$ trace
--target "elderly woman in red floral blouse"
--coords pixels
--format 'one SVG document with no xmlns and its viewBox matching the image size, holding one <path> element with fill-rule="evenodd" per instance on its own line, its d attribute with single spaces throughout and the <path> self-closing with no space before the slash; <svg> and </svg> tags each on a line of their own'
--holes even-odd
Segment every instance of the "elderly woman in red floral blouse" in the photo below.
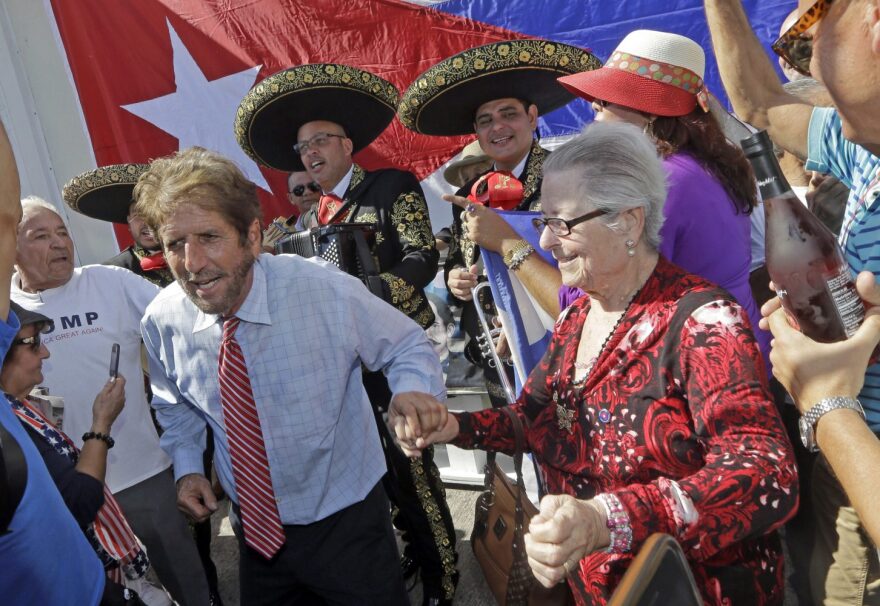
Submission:
<svg viewBox="0 0 880 606">
<path fill-rule="evenodd" d="M 578 604 L 605 604 L 642 543 L 654 532 L 666 532 L 681 542 L 706 604 L 783 604 L 783 560 L 777 530 L 797 506 L 797 477 L 789 442 L 767 390 L 766 372 L 745 312 L 727 292 L 665 260 L 657 251 L 666 189 L 662 166 L 653 145 L 640 130 L 628 124 L 594 124 L 558 150 L 545 162 L 542 192 L 541 246 L 553 252 L 565 283 L 587 292 L 559 318 L 549 349 L 512 407 L 526 428 L 528 449 L 536 456 L 547 491 L 525 541 L 530 565 L 537 579 L 547 587 L 567 579 Z M 511 452 L 515 444 L 509 418 L 499 409 L 447 415 L 442 405 L 416 409 L 399 403 L 392 406 L 390 421 L 404 450 L 411 455 L 431 443 L 450 442 L 459 446 Z"/>
</svg>

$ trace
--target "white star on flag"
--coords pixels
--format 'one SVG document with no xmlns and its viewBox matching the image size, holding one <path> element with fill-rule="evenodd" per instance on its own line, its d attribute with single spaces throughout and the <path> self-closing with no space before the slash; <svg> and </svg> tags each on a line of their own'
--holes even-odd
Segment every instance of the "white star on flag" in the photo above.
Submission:
<svg viewBox="0 0 880 606">
<path fill-rule="evenodd" d="M 239 147 L 233 133 L 233 124 L 239 103 L 255 83 L 261 64 L 209 82 L 169 22 L 167 22 L 172 46 L 174 76 L 177 90 L 167 95 L 123 106 L 128 111 L 145 120 L 178 139 L 180 150 L 196 145 L 215 151 L 234 161 L 245 173 L 249 179 L 267 191 L 272 191 L 258 167 Z"/>
</svg>

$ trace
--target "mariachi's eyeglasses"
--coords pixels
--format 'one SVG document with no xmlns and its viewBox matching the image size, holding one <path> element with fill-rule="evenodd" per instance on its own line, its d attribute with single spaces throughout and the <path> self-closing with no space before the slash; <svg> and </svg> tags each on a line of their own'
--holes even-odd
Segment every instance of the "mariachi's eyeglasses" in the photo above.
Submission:
<svg viewBox="0 0 880 606">
<path fill-rule="evenodd" d="M 293 147 L 294 152 L 300 155 L 304 155 L 313 146 L 316 148 L 322 148 L 328 144 L 331 138 L 336 138 L 345 139 L 347 136 L 330 133 L 318 133 L 307 140 L 297 142 Z"/>
<path fill-rule="evenodd" d="M 827 14 L 833 0 L 818 0 L 798 18 L 772 45 L 772 50 L 781 57 L 793 68 L 803 75 L 810 76 L 810 65 L 812 54 L 812 36 L 807 32 L 813 27 Z"/>
<path fill-rule="evenodd" d="M 321 187 L 318 183 L 313 181 L 309 183 L 296 185 L 293 189 L 288 192 L 288 197 L 296 197 L 298 198 L 303 196 L 307 187 L 310 191 L 314 193 L 318 193 L 322 191 Z"/>
<path fill-rule="evenodd" d="M 32 336 L 13 340 L 12 343 L 13 346 L 17 346 L 24 345 L 29 346 L 34 353 L 39 352 L 42 342 L 41 335 L 39 332 Z"/>
<path fill-rule="evenodd" d="M 553 234 L 560 237 L 569 235 L 573 227 L 581 223 L 585 222 L 603 215 L 608 214 L 608 210 L 598 209 L 585 214 L 570 220 L 554 217 L 545 217 L 532 219 L 532 224 L 539 234 L 543 233 L 545 227 L 549 228 Z"/>
</svg>

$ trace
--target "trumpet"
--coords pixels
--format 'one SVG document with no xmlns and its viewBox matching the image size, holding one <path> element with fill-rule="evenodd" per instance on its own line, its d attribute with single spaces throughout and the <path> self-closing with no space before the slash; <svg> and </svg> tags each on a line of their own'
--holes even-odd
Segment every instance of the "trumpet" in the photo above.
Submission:
<svg viewBox="0 0 880 606">
<path fill-rule="evenodd" d="M 498 331 L 493 331 L 490 327 L 482 307 L 479 302 L 479 293 L 484 288 L 490 288 L 489 282 L 483 282 L 471 289 L 472 297 L 482 329 L 482 335 L 477 335 L 476 338 L 482 356 L 488 360 L 489 366 L 496 369 L 508 403 L 511 404 L 516 401 L 516 395 L 505 370 L 503 364 L 495 350 L 494 341 L 493 337 L 498 335 Z"/>
</svg>

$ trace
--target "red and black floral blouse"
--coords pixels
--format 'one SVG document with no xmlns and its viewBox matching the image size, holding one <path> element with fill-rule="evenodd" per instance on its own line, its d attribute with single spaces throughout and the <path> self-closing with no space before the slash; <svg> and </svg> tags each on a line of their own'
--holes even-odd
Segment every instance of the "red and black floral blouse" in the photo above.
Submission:
<svg viewBox="0 0 880 606">
<path fill-rule="evenodd" d="M 578 604 L 605 604 L 643 542 L 656 531 L 675 536 L 684 549 L 706 604 L 783 604 L 783 560 L 776 530 L 795 512 L 798 499 L 796 470 L 789 441 L 768 392 L 763 362 L 743 309 L 724 291 L 660 258 L 655 271 L 630 305 L 584 383 L 574 383 L 574 365 L 583 323 L 590 310 L 590 296 L 583 296 L 562 314 L 545 357 L 531 374 L 514 408 L 525 425 L 529 450 L 535 454 L 547 492 L 587 499 L 600 495 L 623 507 L 632 535 L 628 548 L 617 546 L 586 556 L 569 582 Z M 455 445 L 512 452 L 513 434 L 509 420 L 497 408 L 458 415 L 460 432 Z"/>
</svg>

